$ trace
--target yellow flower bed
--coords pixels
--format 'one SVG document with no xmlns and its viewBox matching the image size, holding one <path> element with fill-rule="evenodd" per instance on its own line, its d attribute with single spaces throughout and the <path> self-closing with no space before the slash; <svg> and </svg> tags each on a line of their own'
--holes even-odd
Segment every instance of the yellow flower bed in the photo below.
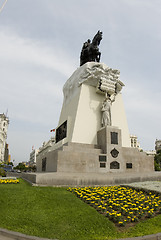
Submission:
<svg viewBox="0 0 161 240">
<path fill-rule="evenodd" d="M 16 179 L 0 179 L 0 184 L 15 184 L 19 183 L 19 180 L 18 179 L 14 180 Z"/>
<path fill-rule="evenodd" d="M 124 226 L 126 223 L 135 222 L 139 221 L 139 219 L 149 218 L 154 216 L 156 214 L 161 213 L 161 196 L 158 195 L 151 192 L 147 193 L 127 187 L 115 186 L 109 186 L 105 187 L 95 187 L 73 188 L 68 188 L 68 190 L 74 193 L 81 199 L 85 202 L 96 208 L 96 210 L 105 215 L 112 221 L 120 226 Z"/>
</svg>

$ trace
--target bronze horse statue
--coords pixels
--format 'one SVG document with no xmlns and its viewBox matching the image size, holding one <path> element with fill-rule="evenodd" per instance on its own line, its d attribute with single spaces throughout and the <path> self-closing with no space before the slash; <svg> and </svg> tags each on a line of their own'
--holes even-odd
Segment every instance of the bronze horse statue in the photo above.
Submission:
<svg viewBox="0 0 161 240">
<path fill-rule="evenodd" d="M 84 43 L 82 49 L 80 57 L 80 66 L 81 66 L 87 62 L 93 62 L 91 61 L 98 62 L 100 61 L 101 53 L 100 51 L 99 53 L 99 49 L 98 47 L 100 43 L 100 42 L 102 39 L 102 32 L 98 31 L 96 35 L 94 37 L 91 43 L 90 39 L 86 40 L 88 41 Z"/>
</svg>

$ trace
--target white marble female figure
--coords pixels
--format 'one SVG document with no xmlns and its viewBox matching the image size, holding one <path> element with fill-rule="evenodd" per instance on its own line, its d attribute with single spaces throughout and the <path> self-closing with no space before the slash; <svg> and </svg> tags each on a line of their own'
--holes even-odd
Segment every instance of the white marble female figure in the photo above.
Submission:
<svg viewBox="0 0 161 240">
<path fill-rule="evenodd" d="M 111 118 L 111 108 L 112 102 L 116 101 L 115 100 L 115 96 L 112 97 L 114 97 L 113 100 L 109 97 L 107 95 L 102 105 L 101 112 L 102 110 L 102 125 L 103 127 L 107 126 L 111 126 L 112 125 Z"/>
</svg>

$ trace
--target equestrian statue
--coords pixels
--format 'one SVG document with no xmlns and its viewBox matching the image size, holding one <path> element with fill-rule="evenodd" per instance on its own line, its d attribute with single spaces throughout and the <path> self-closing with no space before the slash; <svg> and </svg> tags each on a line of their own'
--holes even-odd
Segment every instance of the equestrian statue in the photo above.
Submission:
<svg viewBox="0 0 161 240">
<path fill-rule="evenodd" d="M 80 57 L 80 66 L 81 66 L 87 62 L 92 62 L 92 61 L 96 62 L 100 62 L 101 52 L 99 52 L 99 48 L 98 47 L 100 43 L 100 42 L 102 39 L 102 32 L 100 31 L 98 31 L 96 35 L 94 37 L 92 41 L 92 43 L 90 39 L 89 39 L 84 43 L 82 49 Z"/>
</svg>

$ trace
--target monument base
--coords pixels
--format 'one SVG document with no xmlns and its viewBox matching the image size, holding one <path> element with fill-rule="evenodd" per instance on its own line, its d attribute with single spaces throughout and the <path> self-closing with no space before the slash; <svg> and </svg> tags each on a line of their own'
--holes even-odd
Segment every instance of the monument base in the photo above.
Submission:
<svg viewBox="0 0 161 240">
<path fill-rule="evenodd" d="M 119 71 L 111 68 L 102 63 L 91 62 L 85 64 L 76 70 L 63 86 L 64 99 L 59 121 L 59 125 L 56 129 L 55 145 L 42 147 L 39 152 L 36 159 L 37 171 L 44 174 L 36 175 L 36 183 L 40 184 L 63 185 L 66 178 L 66 184 L 75 185 L 87 184 L 100 185 L 118 182 L 111 180 L 114 173 L 116 180 L 118 176 L 124 179 L 125 173 L 129 176 L 144 173 L 148 174 L 154 172 L 154 160 L 152 156 L 147 156 L 145 152 L 141 152 L 136 148 L 130 148 L 130 136 L 123 103 L 122 99 L 121 90 L 124 85 L 119 78 Z M 41 181 L 40 176 L 45 180 Z M 102 124 L 105 127 L 101 128 Z M 75 181 L 75 175 L 77 180 Z"/>
<path fill-rule="evenodd" d="M 112 172 L 121 173 L 135 173 L 150 172 L 154 171 L 154 161 L 152 156 L 148 156 L 145 152 L 141 152 L 136 148 L 122 147 L 121 129 L 111 126 L 107 126 L 97 131 L 97 145 L 89 144 L 77 143 L 69 142 L 58 148 L 54 150 L 50 150 L 44 154 L 40 153 L 37 158 L 37 172 L 49 172 L 84 173 L 108 173 Z"/>
<path fill-rule="evenodd" d="M 131 183 L 135 182 L 154 181 L 161 181 L 161 173 L 159 172 L 140 173 L 107 173 L 109 174 L 103 173 L 73 173 L 55 172 L 52 172 L 48 173 L 22 173 L 20 176 L 34 185 L 43 186 L 67 187 L 71 186 L 75 187 L 92 186 L 98 186 L 117 185 Z"/>
</svg>

